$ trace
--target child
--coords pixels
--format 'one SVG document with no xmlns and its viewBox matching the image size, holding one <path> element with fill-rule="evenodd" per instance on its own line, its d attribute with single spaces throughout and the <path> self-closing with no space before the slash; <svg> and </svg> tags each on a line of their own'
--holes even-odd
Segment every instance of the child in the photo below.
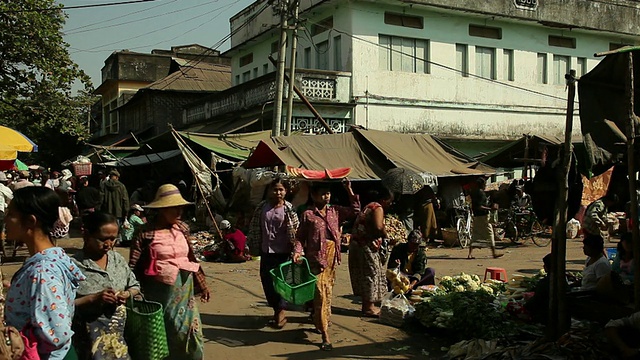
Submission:
<svg viewBox="0 0 640 360">
<path fill-rule="evenodd" d="M 142 225 L 146 222 L 143 218 L 142 214 L 144 210 L 139 204 L 135 204 L 131 206 L 131 215 L 129 216 L 128 221 L 125 221 L 122 226 L 122 240 L 124 244 L 129 244 L 132 240 L 136 230 Z"/>
</svg>

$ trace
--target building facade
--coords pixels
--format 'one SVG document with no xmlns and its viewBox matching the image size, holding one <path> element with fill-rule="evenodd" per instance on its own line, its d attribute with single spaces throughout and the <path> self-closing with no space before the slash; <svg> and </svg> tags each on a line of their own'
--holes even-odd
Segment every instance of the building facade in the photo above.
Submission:
<svg viewBox="0 0 640 360">
<path fill-rule="evenodd" d="M 558 135 L 563 133 L 566 107 L 565 75 L 573 68 L 579 76 L 593 68 L 599 61 L 593 54 L 640 42 L 640 3 L 628 0 L 613 1 L 601 0 L 495 0 L 473 1 L 423 0 L 402 1 L 394 0 L 369 1 L 359 0 L 301 0 L 302 29 L 297 50 L 297 67 L 305 70 L 343 74 L 343 83 L 322 84 L 322 86 L 343 86 L 337 92 L 349 95 L 343 102 L 353 107 L 339 114 L 343 122 L 381 130 L 425 132 L 445 137 L 508 139 L 521 137 L 523 133 Z M 224 54 L 231 58 L 233 85 L 247 84 L 276 70 L 268 59 L 269 54 L 277 58 L 279 31 L 279 13 L 262 1 L 258 1 L 231 18 L 232 48 Z M 302 108 L 298 108 L 298 117 L 311 116 Z M 580 131 L 577 110 L 574 131 Z"/>
</svg>

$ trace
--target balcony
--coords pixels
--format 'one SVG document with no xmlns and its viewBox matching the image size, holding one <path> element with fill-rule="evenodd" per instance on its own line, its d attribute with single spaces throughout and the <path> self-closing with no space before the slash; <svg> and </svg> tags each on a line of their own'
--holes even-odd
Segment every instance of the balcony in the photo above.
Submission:
<svg viewBox="0 0 640 360">
<path fill-rule="evenodd" d="M 271 73 L 233 87 L 187 107 L 183 113 L 183 124 L 186 125 L 215 118 L 222 115 L 253 108 L 260 107 L 274 100 L 276 87 L 275 81 L 276 73 Z M 351 73 L 318 70 L 297 69 L 294 82 L 308 100 L 313 103 L 327 104 L 336 103 L 350 103 Z M 285 100 L 287 95 L 286 89 L 288 88 L 285 81 Z M 294 99 L 298 99 L 296 94 Z"/>
</svg>

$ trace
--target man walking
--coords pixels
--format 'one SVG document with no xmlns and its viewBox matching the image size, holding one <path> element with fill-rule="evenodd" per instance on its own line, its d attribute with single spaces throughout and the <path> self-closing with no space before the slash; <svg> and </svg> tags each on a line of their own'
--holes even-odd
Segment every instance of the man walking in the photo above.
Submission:
<svg viewBox="0 0 640 360">
<path fill-rule="evenodd" d="M 494 233 L 492 225 L 489 220 L 489 216 L 492 209 L 489 203 L 489 200 L 485 192 L 486 185 L 486 181 L 483 177 L 479 177 L 473 186 L 470 195 L 471 194 L 473 218 L 472 241 L 469 247 L 468 259 L 474 259 L 472 252 L 474 248 L 486 247 L 490 246 L 494 259 L 504 255 L 496 253 Z"/>
<path fill-rule="evenodd" d="M 118 221 L 118 225 L 120 226 L 127 214 L 129 207 L 129 195 L 123 183 L 119 181 L 120 175 L 117 170 L 111 170 L 109 174 L 109 179 L 104 182 L 101 186 L 102 198 L 102 211 L 106 212 L 115 216 Z"/>
</svg>

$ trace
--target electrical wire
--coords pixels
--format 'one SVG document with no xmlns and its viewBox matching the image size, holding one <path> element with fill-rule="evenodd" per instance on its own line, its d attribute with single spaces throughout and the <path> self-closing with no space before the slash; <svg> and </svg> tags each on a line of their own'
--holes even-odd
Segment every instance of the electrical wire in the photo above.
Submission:
<svg viewBox="0 0 640 360">
<path fill-rule="evenodd" d="M 188 61 L 182 67 L 194 67 L 201 63 L 205 58 L 210 51 L 216 51 L 219 47 L 245 27 L 256 18 L 269 7 L 270 3 L 269 2 L 265 2 L 264 6 L 253 14 L 247 19 L 239 26 L 221 39 L 209 48 L 205 50 L 195 57 L 195 58 Z M 170 86 L 174 82 L 178 80 L 179 77 L 175 77 L 161 88 L 158 90 L 162 90 Z"/>
<path fill-rule="evenodd" d="M 172 0 L 167 2 L 159 4 L 155 6 L 143 9 L 133 12 L 122 15 L 119 15 L 115 17 L 97 22 L 93 22 L 93 23 L 81 26 L 74 28 L 68 29 L 65 31 L 65 35 L 75 34 L 76 33 L 81 33 L 78 30 L 86 29 L 87 28 L 117 20 L 151 10 L 168 5 L 179 0 Z M 99 29 L 106 28 L 105 26 L 101 28 L 91 29 L 85 31 L 91 31 Z M 142 21 L 148 18 L 142 18 L 135 21 Z M 115 24 L 111 26 L 118 26 L 121 24 Z M 162 14 L 157 16 L 162 16 L 166 14 Z"/>
<path fill-rule="evenodd" d="M 104 49 L 112 45 L 119 44 L 128 41 L 136 39 L 171 28 L 192 20 L 206 16 L 216 11 L 229 7 L 229 5 L 223 5 L 225 6 L 218 7 L 209 11 L 190 18 L 171 25 L 167 26 L 144 33 L 122 40 L 100 45 L 92 48 L 79 50 L 71 53 L 88 52 L 102 52 L 111 49 Z"/>
<path fill-rule="evenodd" d="M 496 80 L 483 77 L 466 71 L 462 71 L 458 69 L 413 55 L 405 53 L 400 50 L 397 50 L 390 47 L 386 47 L 377 43 L 357 36 L 349 33 L 343 30 L 339 30 L 334 27 L 332 29 L 336 32 L 357 40 L 382 48 L 388 51 L 394 52 L 412 59 L 425 62 L 426 63 L 443 69 L 461 74 L 481 80 L 518 90 L 558 100 L 566 101 L 566 99 L 553 95 L 533 90 L 512 84 L 503 82 Z M 307 19 L 307 21 L 317 26 L 321 26 L 329 30 L 330 27 Z"/>
<path fill-rule="evenodd" d="M 72 6 L 64 7 L 66 6 L 59 6 L 47 8 L 24 9 L 12 10 L 7 10 L 0 12 L 0 14 L 16 13 L 29 12 L 45 12 L 65 10 L 69 10 L 91 8 L 113 6 L 126 5 L 149 2 L 154 2 L 160 0 L 131 0 L 129 1 L 125 1 L 110 3 L 89 4 Z"/>
</svg>

